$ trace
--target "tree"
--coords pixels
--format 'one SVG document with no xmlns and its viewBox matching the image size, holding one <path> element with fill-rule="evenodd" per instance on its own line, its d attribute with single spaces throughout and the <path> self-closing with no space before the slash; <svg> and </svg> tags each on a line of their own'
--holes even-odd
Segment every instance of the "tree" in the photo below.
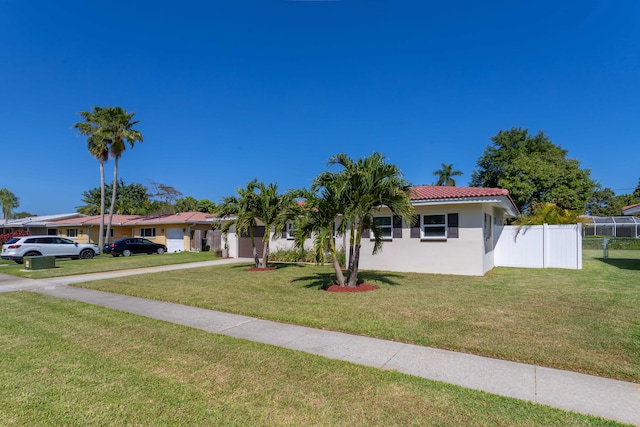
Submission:
<svg viewBox="0 0 640 427">
<path fill-rule="evenodd" d="M 13 212 L 12 217 L 17 219 L 22 218 L 26 218 L 30 217 L 39 216 L 36 214 L 24 211 L 20 211 L 22 212 Z"/>
<path fill-rule="evenodd" d="M 493 145 L 487 147 L 477 163 L 477 168 L 472 175 L 471 186 L 482 187 L 497 187 L 507 189 L 520 211 L 524 212 L 531 209 L 535 202 L 553 202 L 564 208 L 568 208 L 582 212 L 595 187 L 595 182 L 590 178 L 590 169 L 581 169 L 577 160 L 567 158 L 567 151 L 552 143 L 541 130 L 536 136 L 530 136 L 527 129 L 513 128 L 507 131 L 500 130 L 496 136 L 492 137 Z"/>
<path fill-rule="evenodd" d="M 458 170 L 453 171 L 453 164 L 448 164 L 441 163 L 441 169 L 433 172 L 433 176 L 434 175 L 438 177 L 438 179 L 435 185 L 440 186 L 455 186 L 456 184 L 454 176 L 460 176 L 464 173 Z"/>
<path fill-rule="evenodd" d="M 265 269 L 268 265 L 270 238 L 270 230 L 274 228 L 278 230 L 283 228 L 288 220 L 293 220 L 299 212 L 296 202 L 294 192 L 278 194 L 277 185 L 273 183 L 266 185 L 255 178 L 243 188 L 237 190 L 238 197 L 233 196 L 224 198 L 222 203 L 215 208 L 221 218 L 232 218 L 228 221 L 225 221 L 222 230 L 226 234 L 233 224 L 239 234 L 249 234 L 251 241 L 256 269 L 260 266 L 253 230 L 259 221 L 264 224 L 265 230 L 263 241 L 263 255 L 261 267 Z"/>
<path fill-rule="evenodd" d="M 153 181 L 151 181 L 151 184 L 154 189 L 151 196 L 158 199 L 152 205 L 156 213 L 174 213 L 174 208 L 173 204 L 182 196 L 182 192 L 172 186 Z"/>
<path fill-rule="evenodd" d="M 337 172 L 328 171 L 321 174 L 314 180 L 313 187 L 319 196 L 342 211 L 341 231 L 348 231 L 350 235 L 348 276 L 345 286 L 352 287 L 357 286 L 361 240 L 364 230 L 372 230 L 374 237 L 374 255 L 382 249 L 383 230 L 374 222 L 374 213 L 384 206 L 390 209 L 394 216 L 403 217 L 408 224 L 413 222 L 415 215 L 409 196 L 410 184 L 402 178 L 401 172 L 395 165 L 386 163 L 384 155 L 375 152 L 365 159 L 352 160 L 345 154 L 341 153 L 332 157 L 328 163 L 343 168 Z M 323 232 L 324 223 L 319 223 L 318 231 Z"/>
<path fill-rule="evenodd" d="M 256 225 L 256 216 L 257 204 L 256 195 L 252 188 L 255 180 L 248 183 L 246 187 L 237 189 L 238 196 L 230 196 L 223 198 L 222 203 L 216 206 L 216 212 L 222 221 L 221 230 L 224 234 L 228 233 L 231 227 L 235 226 L 237 235 L 248 234 L 251 241 L 255 267 L 259 268 L 259 261 L 253 232 Z"/>
<path fill-rule="evenodd" d="M 127 184 L 121 179 L 118 179 L 118 186 L 119 190 L 116 196 L 115 213 L 121 214 L 140 215 L 148 214 L 150 211 L 150 195 L 147 188 L 141 184 L 137 183 Z M 82 202 L 85 204 L 76 208 L 77 212 L 89 215 L 98 215 L 100 211 L 101 196 L 102 192 L 101 188 L 93 188 L 82 193 Z M 112 184 L 106 184 L 104 190 L 104 194 L 106 198 L 112 198 Z"/>
<path fill-rule="evenodd" d="M 587 202 L 586 211 L 589 215 L 598 216 L 610 216 L 621 215 L 621 210 L 619 214 L 614 205 L 615 193 L 611 188 L 602 188 L 598 183 L 592 195 Z"/>
<path fill-rule="evenodd" d="M 552 225 L 563 224 L 575 224 L 580 221 L 579 218 L 580 213 L 575 210 L 564 209 L 554 203 L 546 202 L 536 202 L 533 205 L 529 213 L 522 213 L 514 223 L 516 225 L 539 225 L 548 224 Z"/>
<path fill-rule="evenodd" d="M 263 238 L 263 243 L 264 247 L 261 268 L 267 268 L 270 248 L 270 230 L 275 229 L 274 238 L 278 236 L 277 231 L 285 227 L 286 222 L 295 219 L 298 212 L 295 196 L 292 192 L 280 194 L 278 192 L 277 184 L 273 183 L 266 185 L 262 182 L 255 180 L 249 183 L 247 189 L 255 193 L 255 210 L 254 214 L 257 220 L 261 222 L 265 225 L 265 232 Z"/>
<path fill-rule="evenodd" d="M 216 208 L 216 204 L 213 202 L 207 199 L 203 199 L 199 200 L 198 205 L 196 210 L 199 212 L 208 213 L 214 213 Z"/>
<path fill-rule="evenodd" d="M 192 212 L 198 210 L 198 200 L 191 196 L 187 196 L 182 198 L 177 199 L 175 203 L 175 212 Z"/>
<path fill-rule="evenodd" d="M 13 193 L 6 188 L 2 188 L 0 191 L 0 205 L 2 205 L 2 219 L 11 219 L 13 210 L 19 206 L 19 198 Z"/>
<path fill-rule="evenodd" d="M 111 204 L 109 212 L 109 219 L 107 227 L 106 235 L 109 236 L 111 227 L 117 192 L 117 186 L 118 166 L 119 160 L 126 148 L 125 141 L 132 149 L 136 142 L 142 142 L 143 138 L 141 132 L 132 128 L 140 122 L 132 120 L 135 113 L 130 113 L 118 106 L 104 108 L 100 114 L 99 127 L 101 135 L 109 142 L 109 153 L 111 158 L 114 159 L 114 173 Z"/>
<path fill-rule="evenodd" d="M 104 223 L 105 201 L 105 184 L 104 163 L 108 160 L 109 152 L 108 142 L 105 135 L 101 130 L 101 121 L 100 116 L 102 113 L 102 108 L 94 106 L 91 112 L 84 111 L 79 113 L 85 121 L 76 123 L 73 128 L 78 130 L 79 135 L 83 135 L 87 136 L 88 148 L 89 153 L 98 160 L 100 173 L 100 196 L 99 213 L 100 217 L 99 234 L 99 250 L 102 252 L 104 244 Z"/>
<path fill-rule="evenodd" d="M 602 188 L 598 183 L 595 190 L 587 203 L 587 207 L 586 211 L 589 215 L 598 216 L 619 216 L 623 215 L 622 210 L 623 207 L 632 205 L 640 202 L 640 181 L 638 186 L 633 193 L 629 194 L 616 195 L 612 189 L 608 188 Z"/>
<path fill-rule="evenodd" d="M 331 262 L 336 274 L 338 285 L 345 286 L 345 278 L 338 257 L 338 253 L 335 241 L 335 235 L 344 235 L 344 227 L 346 223 L 342 222 L 336 228 L 336 220 L 345 208 L 335 192 L 340 188 L 336 181 L 328 181 L 324 184 L 316 183 L 310 191 L 305 191 L 302 196 L 305 200 L 303 214 L 298 220 L 295 239 L 297 248 L 303 248 L 304 242 L 309 235 L 313 235 L 314 259 L 317 264 L 323 264 L 325 260 L 325 254 L 328 250 L 331 255 Z"/>
</svg>

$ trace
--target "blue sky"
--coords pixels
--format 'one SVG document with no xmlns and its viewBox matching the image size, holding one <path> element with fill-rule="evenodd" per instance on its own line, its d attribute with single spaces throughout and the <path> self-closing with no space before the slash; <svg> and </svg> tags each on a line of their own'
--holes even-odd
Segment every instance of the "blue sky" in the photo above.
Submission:
<svg viewBox="0 0 640 427">
<path fill-rule="evenodd" d="M 120 163 L 120 175 L 128 184 L 158 182 L 173 186 L 186 195 L 217 202 L 254 178 L 286 189 L 308 186 L 332 155 L 343 152 L 356 159 L 377 150 L 397 165 L 412 184 L 431 184 L 441 163 L 451 163 L 465 174 L 456 182 L 466 186 L 480 156 L 498 130 L 521 126 L 536 134 L 540 130 L 592 172 L 592 178 L 620 194 L 633 191 L 639 179 L 638 157 L 640 126 L 640 5 L 637 0 L 599 1 L 543 1 L 445 2 L 388 0 L 296 1 L 275 0 L 245 1 L 56 1 L 0 0 L 0 149 L 3 161 L 0 183 L 20 197 L 20 210 L 42 215 L 75 211 L 85 190 L 99 186 L 98 162 L 87 153 L 86 140 L 71 129 L 81 112 L 93 107 L 118 105 L 135 114 L 145 141 L 124 153 Z M 111 177 L 112 162 L 107 164 L 107 177 Z"/>
</svg>

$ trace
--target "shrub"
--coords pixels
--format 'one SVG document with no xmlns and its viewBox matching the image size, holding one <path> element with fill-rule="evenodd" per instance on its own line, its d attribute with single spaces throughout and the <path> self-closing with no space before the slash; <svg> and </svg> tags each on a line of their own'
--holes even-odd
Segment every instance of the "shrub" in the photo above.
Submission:
<svg viewBox="0 0 640 427">
<path fill-rule="evenodd" d="M 11 239 L 15 237 L 28 236 L 30 235 L 30 233 L 25 231 L 19 230 L 14 232 L 4 234 L 0 234 L 0 245 L 4 244 Z"/>
</svg>

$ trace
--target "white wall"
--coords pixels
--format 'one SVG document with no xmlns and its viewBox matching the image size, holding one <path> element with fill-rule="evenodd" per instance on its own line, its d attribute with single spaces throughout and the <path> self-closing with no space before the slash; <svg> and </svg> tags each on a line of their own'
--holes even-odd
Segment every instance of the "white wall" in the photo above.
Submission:
<svg viewBox="0 0 640 427">
<path fill-rule="evenodd" d="M 494 261 L 496 266 L 535 268 L 555 268 L 582 269 L 582 247 L 581 224 L 559 225 L 545 225 L 536 226 L 506 226 L 502 228 L 494 253 Z"/>
<path fill-rule="evenodd" d="M 459 237 L 438 241 L 410 237 L 410 226 L 403 223 L 402 238 L 395 238 L 384 242 L 382 251 L 375 255 L 371 255 L 374 243 L 372 239 L 362 239 L 360 257 L 360 268 L 373 270 L 426 273 L 466 275 L 482 275 L 486 272 L 484 263 L 485 257 L 483 230 L 483 204 L 444 204 L 436 206 L 416 206 L 416 214 L 458 213 L 459 227 Z M 382 209 L 379 214 L 384 215 L 390 211 Z"/>
</svg>

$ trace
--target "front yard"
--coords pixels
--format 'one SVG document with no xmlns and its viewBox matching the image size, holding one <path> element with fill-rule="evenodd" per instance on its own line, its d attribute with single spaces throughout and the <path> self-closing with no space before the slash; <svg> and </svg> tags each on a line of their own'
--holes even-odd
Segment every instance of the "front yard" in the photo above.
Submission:
<svg viewBox="0 0 640 427">
<path fill-rule="evenodd" d="M 575 371 L 640 383 L 640 258 L 599 260 L 596 254 L 585 253 L 583 270 L 497 268 L 483 277 L 471 277 L 375 272 L 362 272 L 361 279 L 380 286 L 380 290 L 364 293 L 338 294 L 321 291 L 322 286 L 332 283 L 331 268 L 306 265 L 280 264 L 278 270 L 262 272 L 247 272 L 248 265 L 234 265 L 170 272 L 87 283 L 81 286 L 112 292 L 162 300 L 296 324 L 400 341 Z"/>
<path fill-rule="evenodd" d="M 285 349 L 207 333 L 203 331 L 67 300 L 52 298 L 28 292 L 0 293 L 0 353 L 0 425 L 11 426 L 34 425 L 48 426 L 127 425 L 329 425 L 333 426 L 406 425 L 459 426 L 534 426 L 551 425 L 574 426 L 612 426 L 620 424 L 388 371 L 383 371 Z M 309 287 L 310 294 L 320 294 Z"/>
</svg>

